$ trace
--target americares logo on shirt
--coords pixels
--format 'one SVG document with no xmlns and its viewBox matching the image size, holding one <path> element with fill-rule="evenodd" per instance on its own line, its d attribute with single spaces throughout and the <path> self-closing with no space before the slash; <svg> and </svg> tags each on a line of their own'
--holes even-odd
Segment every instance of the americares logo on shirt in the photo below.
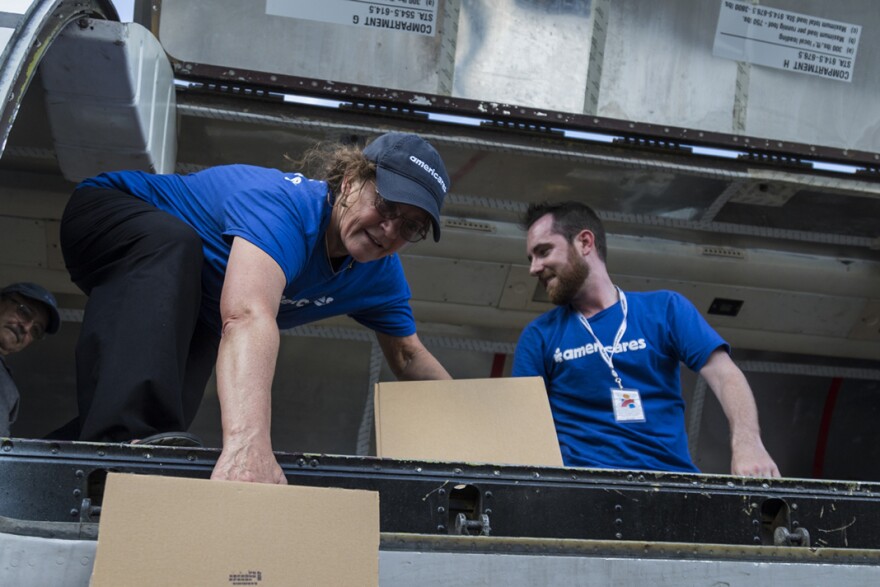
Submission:
<svg viewBox="0 0 880 587">
<path fill-rule="evenodd" d="M 558 363 L 579 358 L 599 352 L 600 345 L 595 343 L 589 343 L 582 346 L 567 349 L 563 351 L 558 347 L 553 354 L 554 361 Z M 628 341 L 624 341 L 614 346 L 605 346 L 606 353 L 615 354 L 623 352 L 641 350 L 645 349 L 647 345 L 644 338 L 639 338 Z"/>
<path fill-rule="evenodd" d="M 295 300 L 284 298 L 279 302 L 283 305 L 291 305 L 297 308 L 303 307 L 313 303 L 316 306 L 322 306 L 327 305 L 333 302 L 335 298 L 328 296 L 322 296 L 322 297 L 312 300 L 304 298 Z"/>
</svg>

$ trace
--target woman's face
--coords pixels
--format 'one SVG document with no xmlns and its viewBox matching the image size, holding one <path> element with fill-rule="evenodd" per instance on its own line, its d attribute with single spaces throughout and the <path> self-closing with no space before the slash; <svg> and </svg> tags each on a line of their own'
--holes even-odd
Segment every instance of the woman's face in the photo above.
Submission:
<svg viewBox="0 0 880 587">
<path fill-rule="evenodd" d="M 327 235 L 328 251 L 331 257 L 351 256 L 355 261 L 362 263 L 376 260 L 399 251 L 410 242 L 426 235 L 431 225 L 428 213 L 415 206 L 383 200 L 377 192 L 374 181 L 360 182 L 347 181 L 343 183 L 340 199 L 346 206 L 336 204 L 333 209 Z"/>
</svg>

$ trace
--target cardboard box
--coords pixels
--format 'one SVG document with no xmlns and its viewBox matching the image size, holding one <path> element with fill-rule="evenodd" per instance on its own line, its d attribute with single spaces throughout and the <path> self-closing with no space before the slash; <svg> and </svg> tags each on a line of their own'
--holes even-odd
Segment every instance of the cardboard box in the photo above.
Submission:
<svg viewBox="0 0 880 587">
<path fill-rule="evenodd" d="M 385 382 L 376 384 L 374 401 L 377 456 L 401 459 L 529 465 L 562 466 L 562 460 L 544 383 L 541 377 L 517 378 L 465 379 L 446 381 Z"/>
<path fill-rule="evenodd" d="M 379 500 L 378 492 L 214 481 L 171 477 L 109 473 L 101 513 L 97 550 L 91 585 L 95 587 L 222 586 L 378 586 Z"/>
</svg>

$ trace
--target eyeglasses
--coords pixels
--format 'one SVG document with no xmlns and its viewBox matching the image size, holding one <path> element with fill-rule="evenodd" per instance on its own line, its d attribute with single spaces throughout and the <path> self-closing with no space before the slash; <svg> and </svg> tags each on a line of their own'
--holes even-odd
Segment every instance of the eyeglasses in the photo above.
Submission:
<svg viewBox="0 0 880 587">
<path fill-rule="evenodd" d="M 399 235 L 406 240 L 412 243 L 417 243 L 426 238 L 430 225 L 425 223 L 416 221 L 408 218 L 400 212 L 400 208 L 398 204 L 387 200 L 381 196 L 377 188 L 375 190 L 376 196 L 374 201 L 374 205 L 377 211 L 384 219 L 389 220 L 401 219 L 399 230 Z"/>
<path fill-rule="evenodd" d="M 20 320 L 25 323 L 31 324 L 27 331 L 33 340 L 38 341 L 43 339 L 45 335 L 45 330 L 38 320 L 38 315 L 34 309 L 28 305 L 10 297 L 9 300 L 13 302 L 15 311 Z"/>
</svg>

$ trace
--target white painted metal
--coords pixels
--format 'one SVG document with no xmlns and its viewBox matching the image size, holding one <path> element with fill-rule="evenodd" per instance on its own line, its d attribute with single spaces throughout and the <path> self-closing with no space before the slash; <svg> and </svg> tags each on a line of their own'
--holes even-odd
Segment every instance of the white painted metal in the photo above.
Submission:
<svg viewBox="0 0 880 587">
<path fill-rule="evenodd" d="M 736 62 L 713 57 L 712 46 L 721 1 L 689 0 L 662 3 L 624 0 L 610 3 L 610 33 L 606 42 L 599 115 L 708 131 L 742 134 L 769 139 L 871 151 L 880 151 L 880 140 L 875 130 L 880 122 L 880 107 L 875 98 L 880 88 L 880 77 L 876 76 L 878 41 L 863 33 L 852 84 L 757 66 L 747 67 L 746 76 L 738 75 Z M 774 0 L 761 6 L 815 15 L 822 18 L 853 23 L 862 26 L 864 31 L 875 29 L 880 23 L 880 15 L 871 2 L 847 1 L 830 3 L 819 0 Z M 743 117 L 741 126 L 733 116 L 738 88 Z"/>
<path fill-rule="evenodd" d="M 2 7 L 2 12 L 6 12 L 20 14 L 24 14 L 38 0 L 4 0 Z"/>
<path fill-rule="evenodd" d="M 554 554 L 553 544 L 560 541 L 529 540 L 535 553 L 493 551 L 485 552 L 477 545 L 471 551 L 439 552 L 421 548 L 390 550 L 379 547 L 379 585 L 383 587 L 447 587 L 451 585 L 465 585 L 475 587 L 506 587 L 622 585 L 650 585 L 654 587 L 707 587 L 721 585 L 728 587 L 754 587 L 759 584 L 777 587 L 803 587 L 807 585 L 832 584 L 838 587 L 861 587 L 880 583 L 880 566 L 839 561 L 822 562 L 822 556 L 813 561 L 786 562 L 785 556 L 776 561 L 750 560 L 745 548 L 740 561 L 728 554 L 722 559 L 713 560 L 712 551 L 725 551 L 724 546 L 679 545 L 687 549 L 687 557 L 645 558 L 607 554 L 613 547 L 607 545 L 601 553 L 589 553 L 588 541 L 572 541 L 566 554 Z M 27 537 L 0 533 L 0 585 L 87 587 L 98 544 L 90 540 L 65 540 Z M 474 544 L 493 544 L 494 538 L 482 538 Z M 657 544 L 644 544 L 645 552 L 653 551 Z M 579 551 L 575 543 L 585 544 Z M 428 546 L 432 537 L 424 537 Z"/>
<path fill-rule="evenodd" d="M 877 584 L 880 579 L 880 567 L 860 565 L 801 564 L 740 561 L 627 559 L 602 556 L 552 556 L 537 554 L 528 555 L 409 552 L 380 552 L 380 584 L 384 587 L 447 587 L 451 585 L 467 585 L 477 587 L 534 587 L 540 585 L 592 586 L 605 585 L 668 587 L 710 587 L 722 585 L 726 587 L 753 587 L 760 585 L 779 587 L 801 587 L 826 583 L 841 586 L 864 586 Z"/>
<path fill-rule="evenodd" d="M 160 38 L 172 56 L 183 61 L 337 81 L 444 95 L 446 84 L 441 78 L 454 68 L 453 96 L 479 101 L 577 113 L 705 131 L 747 135 L 771 142 L 788 141 L 846 149 L 879 151 L 880 104 L 874 99 L 880 89 L 876 66 L 880 43 L 868 32 L 880 26 L 880 15 L 870 0 L 775 0 L 770 7 L 858 25 L 863 29 L 851 84 L 755 65 L 746 66 L 713 55 L 712 48 L 722 0 L 679 0 L 673 3 L 636 0 L 547 2 L 528 0 L 478 0 L 462 3 L 456 26 L 447 23 L 434 39 L 422 35 L 268 15 L 264 4 L 231 0 L 205 2 L 162 0 Z"/>
<path fill-rule="evenodd" d="M 66 179 L 76 182 L 104 171 L 138 169 L 160 173 L 173 172 L 176 161 L 176 104 L 173 74 L 162 47 L 148 30 L 137 24 L 85 19 L 69 25 L 59 36 L 41 66 L 46 94 L 46 104 L 59 164 Z"/>
<path fill-rule="evenodd" d="M 386 29 L 328 23 L 267 14 L 266 3 L 235 0 L 212 0 L 208 2 L 193 2 L 189 0 L 167 0 L 159 3 L 160 40 L 170 55 L 179 60 L 227 67 L 234 72 L 237 68 L 323 79 L 334 79 L 374 86 L 404 88 L 438 95 L 448 82 L 448 74 L 442 71 L 450 67 L 449 53 L 441 51 L 443 30 L 431 36 Z"/>
<path fill-rule="evenodd" d="M 51 587 L 55 586 L 76 587 L 88 585 L 93 566 L 97 543 L 92 540 L 74 540 L 43 538 L 0 533 L 0 584 L 10 587 Z"/>
</svg>

